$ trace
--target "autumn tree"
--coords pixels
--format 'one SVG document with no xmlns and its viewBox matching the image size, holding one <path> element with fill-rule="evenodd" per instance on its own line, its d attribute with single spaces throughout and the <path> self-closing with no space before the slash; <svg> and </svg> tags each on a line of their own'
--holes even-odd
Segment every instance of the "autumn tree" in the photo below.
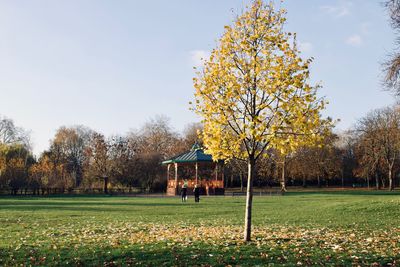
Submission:
<svg viewBox="0 0 400 267">
<path fill-rule="evenodd" d="M 29 186 L 29 178 L 28 180 L 30 166 L 34 163 L 34 159 L 32 155 L 29 132 L 20 127 L 17 127 L 11 119 L 0 116 L 0 189 L 11 189 L 12 193 L 16 194 L 19 189 L 26 188 Z"/>
<path fill-rule="evenodd" d="M 67 175 L 67 171 L 66 164 L 61 155 L 53 150 L 43 152 L 39 159 L 37 163 L 33 165 L 30 171 L 31 177 L 32 182 L 40 187 L 43 195 L 45 192 L 50 193 L 51 190 L 60 190 L 62 194 L 67 190 L 71 190 L 75 185 L 74 180 Z"/>
<path fill-rule="evenodd" d="M 384 81 L 388 89 L 394 91 L 398 96 L 400 93 L 400 54 L 398 51 L 394 51 L 384 65 L 385 77 Z M 398 33 L 400 29 L 400 0 L 388 0 L 384 3 L 389 13 L 392 28 Z M 400 38 L 398 35 L 395 43 L 400 44 Z"/>
<path fill-rule="evenodd" d="M 138 161 L 137 159 L 138 155 L 138 140 L 135 135 L 132 134 L 127 137 L 119 136 L 114 136 L 110 138 L 108 142 L 109 144 L 110 170 L 110 176 L 112 183 L 120 183 L 121 185 L 128 186 L 130 192 L 133 186 L 139 186 L 141 178 L 137 175 Z"/>
<path fill-rule="evenodd" d="M 349 130 L 338 134 L 338 139 L 335 143 L 335 148 L 339 151 L 340 155 L 341 165 L 340 173 L 341 179 L 341 184 L 343 188 L 345 184 L 345 178 L 353 178 L 357 167 L 356 151 L 357 141 L 357 136 L 353 130 Z"/>
<path fill-rule="evenodd" d="M 324 178 L 327 185 L 330 178 L 338 177 L 340 174 L 341 162 L 341 158 L 340 153 L 336 145 L 337 139 L 338 141 L 338 136 L 332 133 L 323 136 L 318 143 L 307 147 L 304 152 L 308 154 L 302 163 L 304 165 L 308 165 L 308 170 L 311 175 L 316 178 L 318 187 L 321 187 L 322 178 L 323 180 Z"/>
<path fill-rule="evenodd" d="M 28 180 L 29 170 L 30 166 L 34 163 L 34 159 L 30 151 L 22 144 L 16 144 L 10 145 L 0 144 L 0 182 L 5 188 L 9 188 L 13 194 L 17 194 L 18 190 L 24 188 L 28 188 Z"/>
<path fill-rule="evenodd" d="M 161 158 L 165 159 L 176 153 L 175 148 L 175 144 L 178 138 L 178 134 L 173 131 L 170 125 L 170 119 L 164 116 L 156 116 L 145 123 L 136 133 L 132 131 L 131 135 L 134 133 L 139 140 L 140 145 L 139 150 L 143 153 L 153 153 L 160 154 Z"/>
<path fill-rule="evenodd" d="M 203 125 L 200 123 L 191 123 L 186 125 L 183 131 L 182 141 L 181 142 L 185 147 L 186 148 L 182 152 L 190 150 L 193 145 L 193 144 L 197 142 L 201 147 L 202 145 L 201 134 L 203 130 Z"/>
<path fill-rule="evenodd" d="M 50 152 L 54 155 L 52 155 L 58 162 L 62 162 L 65 166 L 68 173 L 74 181 L 75 186 L 77 187 L 81 184 L 83 175 L 83 165 L 85 153 L 85 149 L 90 141 L 90 137 L 93 131 L 86 127 L 82 126 L 75 126 L 73 127 L 60 127 L 57 131 L 55 136 L 51 143 Z"/>
<path fill-rule="evenodd" d="M 397 108 L 388 108 L 381 110 L 378 114 L 378 127 L 380 134 L 380 138 L 379 138 L 381 149 L 383 161 L 385 164 L 387 169 L 389 186 L 389 190 L 394 190 L 395 185 L 394 180 L 395 179 L 394 170 L 395 163 L 400 159 L 400 111 L 397 106 Z"/>
<path fill-rule="evenodd" d="M 84 151 L 85 155 L 85 176 L 87 180 L 86 183 L 93 179 L 96 181 L 90 181 L 95 183 L 100 181 L 104 183 L 104 193 L 108 193 L 107 188 L 111 172 L 110 150 L 110 146 L 106 139 L 105 139 L 104 135 L 94 132 L 91 136 L 89 142 Z"/>
<path fill-rule="evenodd" d="M 257 175 L 254 180 L 254 182 L 258 181 L 258 186 L 262 186 L 266 184 L 270 185 L 275 181 L 277 180 L 278 176 L 278 172 L 277 163 L 281 161 L 280 160 L 279 156 L 276 150 L 270 149 L 271 150 L 265 152 L 269 155 L 265 157 L 260 157 L 257 163 L 256 169 L 256 173 Z"/>
<path fill-rule="evenodd" d="M 286 167 L 287 172 L 289 172 L 292 177 L 296 179 L 301 181 L 301 185 L 306 188 L 307 182 L 311 178 L 316 176 L 317 169 L 314 162 L 313 157 L 312 159 L 313 154 L 310 146 L 300 146 L 296 151 L 288 163 Z"/>
<path fill-rule="evenodd" d="M 214 160 L 238 158 L 247 161 L 248 169 L 247 190 L 244 235 L 244 241 L 251 241 L 251 222 L 253 191 L 253 184 L 256 163 L 259 158 L 265 155 L 265 151 L 271 148 L 279 149 L 283 147 L 297 146 L 297 137 L 315 134 L 321 123 L 320 112 L 324 107 L 325 102 L 317 97 L 317 87 L 309 85 L 309 67 L 311 60 L 304 61 L 299 55 L 295 40 L 294 35 L 283 31 L 283 26 L 286 20 L 284 10 L 276 10 L 272 2 L 266 4 L 259 0 L 255 0 L 245 12 L 237 17 L 231 26 L 225 26 L 225 31 L 220 39 L 218 47 L 212 51 L 210 58 L 206 61 L 202 70 L 198 72 L 198 77 L 194 79 L 195 95 L 194 109 L 201 116 L 204 127 L 203 139 L 207 152 L 213 155 Z"/>
<path fill-rule="evenodd" d="M 375 169 L 380 162 L 385 167 L 387 174 L 387 178 L 389 185 L 389 190 L 393 190 L 395 185 L 394 180 L 395 179 L 394 170 L 395 165 L 400 159 L 400 110 L 398 106 L 376 110 L 372 112 L 359 122 L 358 129 L 362 143 L 362 148 L 364 152 L 361 158 L 361 163 L 367 165 L 371 170 Z"/>
<path fill-rule="evenodd" d="M 360 134 L 355 145 L 355 150 L 357 162 L 357 165 L 355 169 L 355 174 L 360 177 L 366 177 L 368 183 L 371 176 L 375 179 L 375 185 L 377 190 L 381 189 L 380 188 L 379 173 L 381 158 L 381 156 L 379 152 L 380 148 L 378 144 L 378 140 L 374 138 L 372 132 L 367 133 L 365 132 Z"/>
<path fill-rule="evenodd" d="M 170 125 L 169 119 L 164 116 L 157 116 L 149 120 L 138 130 L 130 132 L 127 137 L 131 144 L 135 144 L 135 152 L 132 168 L 132 173 L 134 180 L 140 181 L 141 186 L 147 190 L 152 190 L 153 186 L 157 184 L 165 187 L 166 182 L 164 172 L 160 164 L 164 160 L 177 154 L 185 150 L 184 145 L 178 143 L 183 143 L 178 133 L 175 132 Z"/>
<path fill-rule="evenodd" d="M 226 169 L 228 170 L 230 178 L 230 183 L 232 186 L 235 176 L 239 178 L 239 183 L 241 192 L 245 191 L 244 190 L 245 175 L 247 171 L 247 165 L 245 161 L 241 159 L 235 158 L 233 158 L 227 162 L 226 163 Z"/>
<path fill-rule="evenodd" d="M 13 120 L 6 117 L 4 117 L 0 116 L 0 144 L 23 144 L 25 147 L 30 148 L 30 137 L 29 132 L 20 127 L 18 127 L 14 124 Z"/>
</svg>

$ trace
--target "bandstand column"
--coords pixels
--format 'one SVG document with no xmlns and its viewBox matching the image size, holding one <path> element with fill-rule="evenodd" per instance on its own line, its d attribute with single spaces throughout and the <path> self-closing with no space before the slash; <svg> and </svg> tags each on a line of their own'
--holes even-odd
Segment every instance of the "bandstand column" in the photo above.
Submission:
<svg viewBox="0 0 400 267">
<path fill-rule="evenodd" d="M 198 164 L 196 161 L 195 166 L 195 184 L 198 184 Z"/>
<path fill-rule="evenodd" d="M 176 163 L 174 163 L 175 173 L 175 189 L 177 193 L 178 185 L 178 164 Z"/>
</svg>

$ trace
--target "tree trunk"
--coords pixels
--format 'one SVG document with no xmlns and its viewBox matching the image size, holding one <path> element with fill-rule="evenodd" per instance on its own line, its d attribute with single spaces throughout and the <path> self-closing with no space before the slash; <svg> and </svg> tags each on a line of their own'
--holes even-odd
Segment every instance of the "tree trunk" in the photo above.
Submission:
<svg viewBox="0 0 400 267">
<path fill-rule="evenodd" d="M 253 190 L 253 181 L 255 169 L 255 160 L 253 156 L 252 155 L 249 159 L 248 164 L 248 169 L 247 190 L 246 202 L 245 217 L 244 238 L 245 242 L 251 241 L 251 226 L 252 210 Z"/>
<path fill-rule="evenodd" d="M 241 192 L 243 192 L 243 175 L 241 171 L 240 173 L 240 184 Z"/>
<path fill-rule="evenodd" d="M 107 194 L 108 194 L 108 177 L 104 177 L 104 193 Z"/>
<path fill-rule="evenodd" d="M 318 173 L 317 177 L 317 181 L 319 189 L 321 186 L 320 177 Z"/>
<path fill-rule="evenodd" d="M 342 168 L 341 176 L 341 180 L 342 188 L 344 188 L 344 171 Z"/>
<path fill-rule="evenodd" d="M 379 173 L 375 172 L 375 178 L 376 190 L 380 190 L 380 187 L 378 174 Z"/>
<path fill-rule="evenodd" d="M 306 177 L 303 173 L 303 184 L 302 185 L 305 189 L 306 185 L 306 178 L 304 177 Z"/>
<path fill-rule="evenodd" d="M 389 188 L 388 187 L 389 191 L 393 191 L 394 189 L 394 185 L 392 171 L 392 166 L 389 166 L 388 172 Z"/>
<path fill-rule="evenodd" d="M 281 180 L 281 190 L 282 194 L 286 192 L 287 191 L 286 188 L 285 173 L 285 159 L 282 163 L 282 167 Z"/>
<path fill-rule="evenodd" d="M 370 183 L 369 182 L 370 178 L 369 180 L 369 175 L 367 172 L 367 178 L 366 176 L 367 183 L 367 187 L 369 190 L 370 187 Z"/>
</svg>

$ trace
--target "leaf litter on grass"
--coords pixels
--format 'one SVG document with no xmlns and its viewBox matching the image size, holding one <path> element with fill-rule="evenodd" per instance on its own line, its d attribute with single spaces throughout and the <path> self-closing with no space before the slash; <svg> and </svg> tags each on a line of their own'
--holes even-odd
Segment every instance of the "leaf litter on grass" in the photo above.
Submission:
<svg viewBox="0 0 400 267">
<path fill-rule="evenodd" d="M 217 265 L 241 264 L 245 262 L 258 260 L 262 262 L 291 263 L 296 265 L 327 264 L 382 265 L 389 264 L 396 265 L 400 258 L 400 227 L 382 230 L 363 230 L 356 227 L 345 229 L 332 229 L 325 227 L 302 227 L 275 225 L 253 227 L 253 241 L 249 244 L 242 242 L 242 227 L 238 226 L 201 224 L 197 225 L 182 223 L 171 224 L 151 223 L 134 223 L 118 222 L 103 224 L 88 222 L 77 226 L 72 223 L 49 227 L 37 233 L 32 228 L 28 235 L 22 236 L 9 247 L 9 251 L 25 253 L 30 262 L 37 260 L 35 255 L 40 253 L 39 261 L 43 262 L 51 258 L 49 254 L 55 254 L 59 251 L 65 250 L 78 252 L 92 247 L 92 254 L 105 250 L 112 254 L 114 250 L 130 250 L 134 248 L 145 251 L 157 251 L 162 250 L 173 251 L 175 259 L 182 261 L 184 257 L 193 260 L 203 262 L 210 261 Z M 81 260 L 78 256 L 75 261 Z M 188 249 L 193 249 L 189 254 Z"/>
</svg>

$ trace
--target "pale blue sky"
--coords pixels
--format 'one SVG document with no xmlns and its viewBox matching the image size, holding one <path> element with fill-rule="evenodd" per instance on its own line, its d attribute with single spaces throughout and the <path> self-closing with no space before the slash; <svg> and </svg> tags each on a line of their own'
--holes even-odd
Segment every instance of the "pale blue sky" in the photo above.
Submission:
<svg viewBox="0 0 400 267">
<path fill-rule="evenodd" d="M 216 45 L 216 41 L 223 31 L 223 26 L 230 23 L 233 17 L 232 11 L 238 12 L 250 1 L 236 0 L 173 0 L 165 1 L 57 0 L 0 0 L 0 114 L 14 119 L 15 123 L 32 131 L 35 154 L 46 149 L 57 128 L 63 125 L 83 124 L 107 135 L 125 133 L 130 129 L 139 127 L 148 119 L 162 113 L 171 118 L 171 125 L 180 132 L 187 123 L 199 120 L 187 107 L 193 95 L 192 79 L 194 75 L 193 67 L 201 55 L 205 55 Z M 380 81 L 380 64 L 393 47 L 394 35 L 380 0 L 286 0 L 283 5 L 288 11 L 287 30 L 296 32 L 305 56 L 315 56 L 312 71 L 313 80 L 323 82 L 322 94 L 331 102 L 325 114 L 341 120 L 337 129 L 346 129 L 371 109 L 391 104 L 395 101 L 388 93 L 381 90 Z"/>
</svg>

